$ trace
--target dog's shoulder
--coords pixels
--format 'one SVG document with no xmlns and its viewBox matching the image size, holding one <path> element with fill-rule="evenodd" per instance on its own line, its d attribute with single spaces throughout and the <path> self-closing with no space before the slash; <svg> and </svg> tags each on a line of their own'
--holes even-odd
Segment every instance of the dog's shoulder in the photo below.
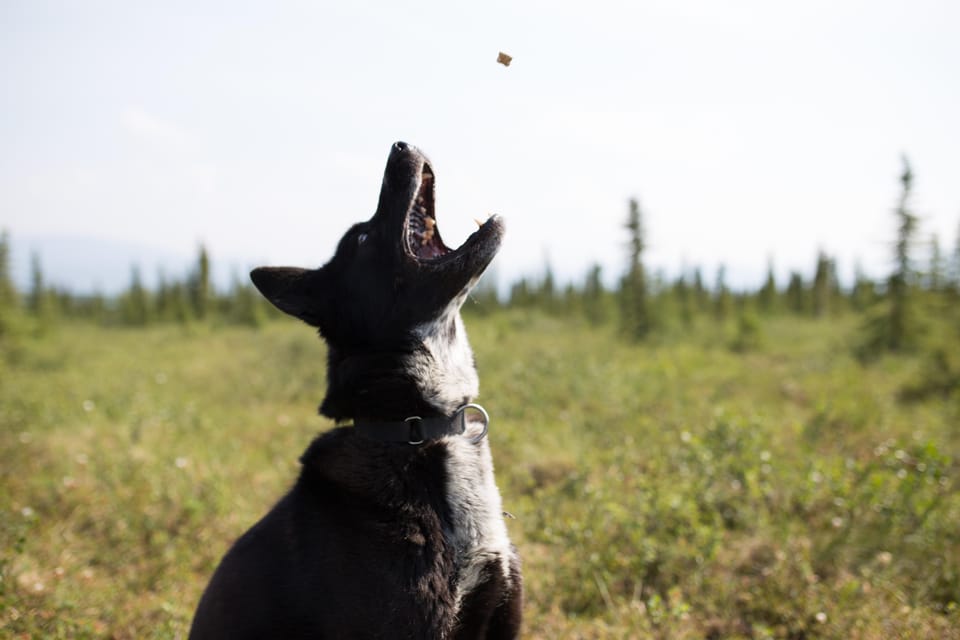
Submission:
<svg viewBox="0 0 960 640">
<path fill-rule="evenodd" d="M 359 436 L 352 427 L 338 427 L 315 438 L 300 458 L 302 472 L 297 487 L 326 494 L 346 493 L 355 500 L 376 502 L 382 507 L 399 507 L 406 512 L 412 507 L 441 507 L 446 475 L 446 450 L 441 446 L 433 445 L 418 447 L 381 442 Z"/>
</svg>

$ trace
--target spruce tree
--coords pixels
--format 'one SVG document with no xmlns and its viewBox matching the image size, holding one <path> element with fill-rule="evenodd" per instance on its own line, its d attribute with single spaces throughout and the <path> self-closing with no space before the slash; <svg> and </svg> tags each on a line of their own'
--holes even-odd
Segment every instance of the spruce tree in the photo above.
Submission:
<svg viewBox="0 0 960 640">
<path fill-rule="evenodd" d="M 602 280 L 602 267 L 598 264 L 594 264 L 588 271 L 585 281 L 583 292 L 583 307 L 585 316 L 590 323 L 596 325 L 605 323 L 609 318 L 609 312 L 606 292 Z"/>
<path fill-rule="evenodd" d="M 149 295 L 142 283 L 139 269 L 135 264 L 131 269 L 131 282 L 129 288 L 121 300 L 121 318 L 124 324 L 135 326 L 144 326 L 149 323 L 150 315 Z"/>
<path fill-rule="evenodd" d="M 863 327 L 863 337 L 856 349 L 858 357 L 865 362 L 875 358 L 885 351 L 903 351 L 913 347 L 918 334 L 913 300 L 916 277 L 911 254 L 919 219 L 911 212 L 909 204 L 913 183 L 913 174 L 907 159 L 903 156 L 903 171 L 900 177 L 901 195 L 894 213 L 897 224 L 897 237 L 894 247 L 894 270 L 887 279 L 885 307 L 879 308 L 869 315 Z"/>
<path fill-rule="evenodd" d="M 522 278 L 511 285 L 509 300 L 509 306 L 514 307 L 528 307 L 533 297 L 531 286 L 526 278 Z"/>
<path fill-rule="evenodd" d="M 189 282 L 189 294 L 193 315 L 200 320 L 204 320 L 211 314 L 213 293 L 210 278 L 210 260 L 205 246 L 200 245 L 196 266 Z"/>
<path fill-rule="evenodd" d="M 696 267 L 694 271 L 692 287 L 696 308 L 699 313 L 704 313 L 708 310 L 709 306 L 710 297 L 703 280 L 702 272 L 700 267 Z"/>
<path fill-rule="evenodd" d="M 16 323 L 14 317 L 19 311 L 19 300 L 18 293 L 14 284 L 10 267 L 10 248 L 9 237 L 5 229 L 0 235 L 0 338 L 15 332 L 14 328 Z"/>
<path fill-rule="evenodd" d="M 833 271 L 832 262 L 825 253 L 821 250 L 818 255 L 812 291 L 813 305 L 813 314 L 817 317 L 823 317 L 830 309 L 831 299 L 834 287 L 831 281 L 833 276 Z"/>
<path fill-rule="evenodd" d="M 0 310 L 10 310 L 16 308 L 18 304 L 18 294 L 14 283 L 10 266 L 10 247 L 9 236 L 6 229 L 0 233 Z"/>
<path fill-rule="evenodd" d="M 678 313 L 682 324 L 687 327 L 691 326 L 693 319 L 693 302 L 690 287 L 687 283 L 685 274 L 681 274 L 679 278 L 675 281 L 673 288 L 673 293 L 676 301 Z"/>
<path fill-rule="evenodd" d="M 44 304 L 44 300 L 46 293 L 46 285 L 44 277 L 40 258 L 37 253 L 31 253 L 31 284 L 28 298 L 27 309 L 35 316 L 40 316 Z"/>
<path fill-rule="evenodd" d="M 57 302 L 53 291 L 46 283 L 39 254 L 33 253 L 31 257 L 31 286 L 28 296 L 27 308 L 37 321 L 36 329 L 41 332 L 50 328 L 57 314 Z"/>
<path fill-rule="evenodd" d="M 635 340 L 641 340 L 649 334 L 652 328 L 652 322 L 649 305 L 646 276 L 642 259 L 645 248 L 645 234 L 639 202 L 635 199 L 630 199 L 628 217 L 626 227 L 629 233 L 628 256 L 628 269 L 621 282 L 620 292 L 622 328 L 626 336 Z"/>
<path fill-rule="evenodd" d="M 805 287 L 802 276 L 799 272 L 793 271 L 790 276 L 785 294 L 787 305 L 790 311 L 796 314 L 804 314 L 806 307 Z"/>
<path fill-rule="evenodd" d="M 866 276 L 859 261 L 857 261 L 854 270 L 854 284 L 851 293 L 850 303 L 854 310 L 858 311 L 862 311 L 868 308 L 876 300 L 876 288 L 874 282 Z"/>
<path fill-rule="evenodd" d="M 543 309 L 551 313 L 557 311 L 557 296 L 555 279 L 551 265 L 548 260 L 545 266 L 545 272 L 537 296 L 539 306 Z"/>
<path fill-rule="evenodd" d="M 777 292 L 774 271 L 773 261 L 771 258 L 768 262 L 767 276 L 763 285 L 758 293 L 758 304 L 759 308 L 763 313 L 768 314 L 774 311 Z"/>
<path fill-rule="evenodd" d="M 895 270 L 888 279 L 888 295 L 890 304 L 888 317 L 887 338 L 888 348 L 894 351 L 904 349 L 913 338 L 912 297 L 912 290 L 914 283 L 914 271 L 911 250 L 918 224 L 918 219 L 908 207 L 913 185 L 913 173 L 906 157 L 903 157 L 903 172 L 900 179 L 902 190 L 899 202 L 895 211 L 898 232 L 895 248 Z"/>
<path fill-rule="evenodd" d="M 732 301 L 731 293 L 726 283 L 726 266 L 720 265 L 717 271 L 714 292 L 714 316 L 718 323 L 724 323 L 730 315 L 733 306 Z"/>
<path fill-rule="evenodd" d="M 946 280 L 945 267 L 938 236 L 934 233 L 931 238 L 930 243 L 930 264 L 927 275 L 927 283 L 928 289 L 932 292 L 937 293 L 942 291 Z"/>
</svg>

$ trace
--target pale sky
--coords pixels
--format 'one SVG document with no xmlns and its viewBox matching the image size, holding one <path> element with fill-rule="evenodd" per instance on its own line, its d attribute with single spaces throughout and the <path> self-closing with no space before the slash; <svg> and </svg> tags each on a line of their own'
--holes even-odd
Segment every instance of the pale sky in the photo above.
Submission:
<svg viewBox="0 0 960 640">
<path fill-rule="evenodd" d="M 734 283 L 758 284 L 771 255 L 782 279 L 791 268 L 811 276 L 818 247 L 837 257 L 842 276 L 849 277 L 856 259 L 875 277 L 887 273 L 901 153 L 910 157 L 916 176 L 914 204 L 924 242 L 936 231 L 945 254 L 956 245 L 960 216 L 960 1 L 783 2 L 760 1 L 506 2 L 56 2 L 5 0 L 0 6 L 0 225 L 10 232 L 15 251 L 39 251 L 50 278 L 83 289 L 111 284 L 117 274 L 95 273 L 110 245 L 142 248 L 143 271 L 177 273 L 182 264 L 157 265 L 155 255 L 192 256 L 201 241 L 221 268 L 277 264 L 316 266 L 326 261 L 346 227 L 373 214 L 390 143 L 405 139 L 430 155 L 437 175 L 437 217 L 447 244 L 456 247 L 489 212 L 504 215 L 509 232 L 495 267 L 501 279 L 540 274 L 548 258 L 560 280 L 580 279 L 590 264 L 599 261 L 610 278 L 624 269 L 627 198 L 639 197 L 646 216 L 649 267 L 674 275 L 683 267 L 702 266 L 708 283 L 721 262 Z M 508 68 L 495 63 L 501 49 L 515 58 Z"/>
</svg>

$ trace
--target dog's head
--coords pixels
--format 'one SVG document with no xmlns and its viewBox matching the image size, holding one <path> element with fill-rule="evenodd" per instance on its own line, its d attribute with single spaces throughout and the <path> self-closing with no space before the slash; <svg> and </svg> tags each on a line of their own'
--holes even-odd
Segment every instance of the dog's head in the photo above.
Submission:
<svg viewBox="0 0 960 640">
<path fill-rule="evenodd" d="M 439 333 L 456 334 L 459 308 L 499 249 L 504 229 L 501 218 L 493 215 L 456 250 L 448 248 L 441 239 L 435 208 L 435 174 L 427 158 L 417 148 L 398 141 L 391 149 L 384 175 L 377 210 L 370 220 L 355 225 L 343 236 L 332 259 L 321 268 L 266 267 L 255 269 L 250 276 L 260 292 L 278 308 L 318 328 L 337 358 L 366 353 L 382 353 L 409 347 L 412 341 L 424 341 Z"/>
</svg>

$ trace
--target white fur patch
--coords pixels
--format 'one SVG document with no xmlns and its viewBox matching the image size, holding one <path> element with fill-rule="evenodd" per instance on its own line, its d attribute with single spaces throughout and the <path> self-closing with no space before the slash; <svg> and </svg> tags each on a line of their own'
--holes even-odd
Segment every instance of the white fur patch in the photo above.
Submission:
<svg viewBox="0 0 960 640">
<path fill-rule="evenodd" d="M 455 550 L 458 575 L 456 596 L 458 604 L 479 584 L 483 568 L 491 561 L 498 561 L 506 581 L 510 581 L 510 560 L 513 554 L 504 519 L 501 498 L 494 479 L 494 470 L 488 442 L 485 438 L 478 443 L 473 443 L 465 436 L 450 436 L 445 439 L 449 453 L 445 463 L 448 477 L 447 499 L 454 525 L 450 541 Z M 466 399 L 471 400 L 478 395 L 479 385 L 473 356 L 459 310 L 478 278 L 474 278 L 435 320 L 420 325 L 413 331 L 427 351 L 411 358 L 407 365 L 424 398 L 440 412 L 450 416 Z M 478 426 L 468 424 L 468 433 Z"/>
<path fill-rule="evenodd" d="M 499 561 L 505 580 L 510 581 L 510 559 L 513 553 L 504 519 L 501 498 L 494 480 L 494 470 L 488 442 L 485 438 L 476 444 L 461 436 L 452 436 L 445 439 L 449 452 L 446 464 L 448 477 L 447 498 L 454 524 L 450 542 L 455 549 L 458 572 L 456 596 L 458 605 L 480 582 L 482 569 L 491 561 Z"/>
<path fill-rule="evenodd" d="M 407 363 L 413 378 L 417 383 L 424 398 L 440 412 L 449 415 L 462 405 L 464 398 L 475 398 L 479 391 L 479 384 L 473 355 L 459 311 L 475 281 L 471 281 L 460 295 L 455 298 L 436 320 L 418 325 L 413 332 L 421 341 L 428 354 L 414 355 Z"/>
</svg>

